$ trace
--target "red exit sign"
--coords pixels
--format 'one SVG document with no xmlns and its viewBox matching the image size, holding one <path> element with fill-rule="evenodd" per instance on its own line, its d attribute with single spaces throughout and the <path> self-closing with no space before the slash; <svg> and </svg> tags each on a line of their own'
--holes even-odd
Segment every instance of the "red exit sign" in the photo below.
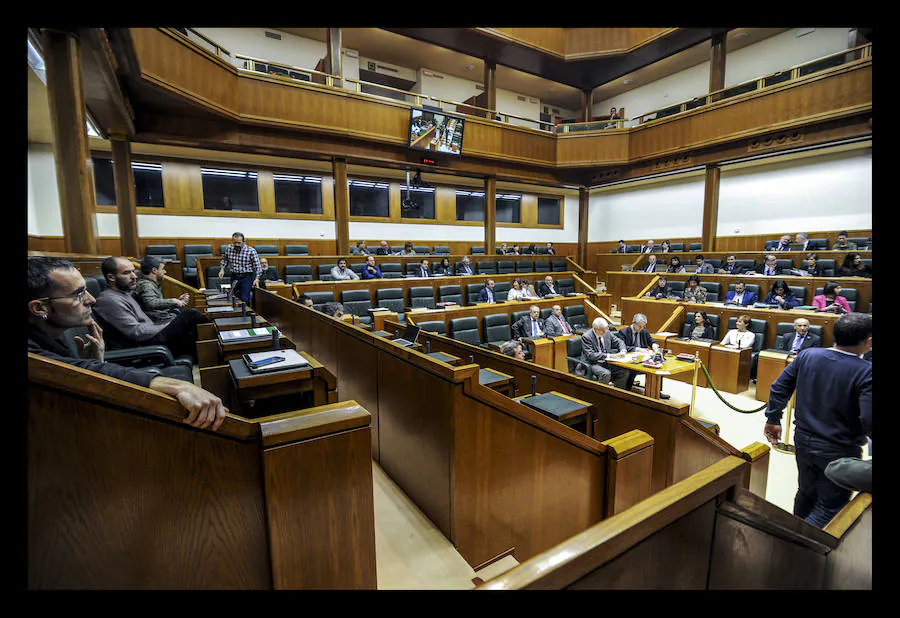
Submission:
<svg viewBox="0 0 900 618">
<path fill-rule="evenodd" d="M 421 161 L 423 164 L 432 165 L 437 165 L 437 161 L 435 159 L 431 158 L 423 157 Z"/>
</svg>

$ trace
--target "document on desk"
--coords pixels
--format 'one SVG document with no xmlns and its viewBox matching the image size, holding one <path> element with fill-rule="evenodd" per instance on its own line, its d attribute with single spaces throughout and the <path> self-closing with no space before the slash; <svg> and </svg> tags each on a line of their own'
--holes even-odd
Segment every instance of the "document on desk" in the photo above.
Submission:
<svg viewBox="0 0 900 618">
<path fill-rule="evenodd" d="M 258 340 L 263 341 L 271 338 L 274 327 L 259 327 L 261 328 L 242 329 L 219 331 L 218 335 L 221 342 L 225 343 L 243 341 L 254 341 Z"/>
<path fill-rule="evenodd" d="M 293 349 L 283 349 L 283 350 L 252 353 L 243 355 L 244 360 L 247 365 L 249 370 L 253 373 L 262 373 L 268 371 L 280 371 L 309 365 L 309 361 Z M 269 364 L 256 365 L 256 363 L 266 363 L 267 360 Z M 271 362 L 273 358 L 278 362 Z"/>
</svg>

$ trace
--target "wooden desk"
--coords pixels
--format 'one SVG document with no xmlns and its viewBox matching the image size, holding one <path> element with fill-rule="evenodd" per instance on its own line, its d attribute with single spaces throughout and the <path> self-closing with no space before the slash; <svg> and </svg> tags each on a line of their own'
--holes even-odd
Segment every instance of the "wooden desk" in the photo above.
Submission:
<svg viewBox="0 0 900 618">
<path fill-rule="evenodd" d="M 531 352 L 531 362 L 550 368 L 554 368 L 555 346 L 553 339 L 543 337 L 533 338 L 524 337 L 520 340 L 523 346 L 528 346 Z"/>
<path fill-rule="evenodd" d="M 558 415 L 551 410 L 543 407 L 537 406 L 531 408 L 539 411 L 546 416 L 562 423 L 568 426 L 578 425 L 585 422 L 585 433 L 589 436 L 593 437 L 593 429 L 594 421 L 593 406 L 589 403 L 564 394 L 556 391 L 550 391 L 546 394 L 578 404 L 578 408 Z M 529 394 L 513 399 L 528 406 L 525 401 L 533 397 Z M 542 394 L 536 393 L 535 397 Z"/>
<path fill-rule="evenodd" d="M 511 398 L 515 396 L 514 376 L 489 368 L 479 368 L 479 383 L 503 394 Z M 443 353 L 434 353 L 438 355 Z"/>
<path fill-rule="evenodd" d="M 661 367 L 657 368 L 643 366 L 642 361 L 645 355 L 640 355 L 641 361 L 635 363 L 630 360 L 635 353 L 627 353 L 627 359 L 622 361 L 607 359 L 606 363 L 645 374 L 645 395 L 655 399 L 660 399 L 662 378 L 685 374 L 689 372 L 692 379 L 694 364 L 677 360 L 672 356 L 666 357 Z"/>
<path fill-rule="evenodd" d="M 267 320 L 261 316 L 256 316 L 255 321 L 255 326 L 251 326 L 251 319 L 249 315 L 246 317 L 239 317 L 217 318 L 213 321 L 215 327 L 218 331 L 222 331 L 243 329 L 268 326 Z"/>
<path fill-rule="evenodd" d="M 762 350 L 759 354 L 758 358 L 756 391 L 755 398 L 759 401 L 763 402 L 768 401 L 771 385 L 778 377 L 790 361 L 790 355 L 786 352 L 778 352 L 767 350 Z"/>
<path fill-rule="evenodd" d="M 278 281 L 266 281 L 266 285 L 265 289 L 288 299 L 292 298 L 292 292 L 293 288 L 291 284 L 287 284 L 280 280 Z"/>
<path fill-rule="evenodd" d="M 373 307 L 368 310 L 369 315 L 372 319 L 372 326 L 373 330 L 382 330 L 384 326 L 384 320 L 388 319 L 395 322 L 399 321 L 399 317 L 397 312 L 393 312 L 389 310 L 375 310 Z"/>
<path fill-rule="evenodd" d="M 660 343 L 661 346 L 671 350 L 674 356 L 681 353 L 697 355 L 706 367 L 709 368 L 712 343 L 693 340 L 682 341 L 677 339 L 675 335 L 671 335 L 664 339 L 664 343 Z M 698 373 L 697 382 L 697 387 L 706 387 L 710 386 L 702 370 Z M 675 379 L 683 382 L 692 383 L 694 375 L 681 375 L 671 376 Z"/>
<path fill-rule="evenodd" d="M 436 360 L 452 365 L 460 365 L 460 358 L 456 356 L 447 353 L 441 352 L 433 352 L 431 353 L 427 353 L 426 355 Z"/>
<path fill-rule="evenodd" d="M 228 362 L 232 393 L 231 405 L 234 412 L 246 417 L 255 417 L 272 415 L 294 410 L 328 404 L 328 381 L 317 377 L 317 370 L 321 371 L 324 367 L 311 356 L 303 351 L 298 353 L 309 361 L 309 365 L 285 370 L 253 374 L 247 368 L 243 360 L 239 358 Z"/>
<path fill-rule="evenodd" d="M 217 339 L 197 341 L 198 363 L 201 368 L 225 364 L 229 361 L 240 358 L 245 353 L 264 351 L 271 348 L 272 344 L 270 338 L 260 341 L 222 343 Z M 295 348 L 295 344 L 281 333 L 279 339 L 280 349 Z"/>
<path fill-rule="evenodd" d="M 230 304 L 226 306 L 202 308 L 198 307 L 199 310 L 208 318 L 212 320 L 217 318 L 238 317 L 244 317 L 242 309 L 240 307 L 236 308 L 232 308 Z"/>
<path fill-rule="evenodd" d="M 752 348 L 732 348 L 714 344 L 711 349 L 710 363 L 708 370 L 713 382 L 718 390 L 734 394 L 744 392 L 749 388 L 750 368 L 752 357 Z"/>
</svg>

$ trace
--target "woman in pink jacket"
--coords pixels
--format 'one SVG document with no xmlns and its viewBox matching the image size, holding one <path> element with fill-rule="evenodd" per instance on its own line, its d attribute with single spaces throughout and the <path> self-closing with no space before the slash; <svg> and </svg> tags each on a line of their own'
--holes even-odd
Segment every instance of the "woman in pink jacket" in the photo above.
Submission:
<svg viewBox="0 0 900 618">
<path fill-rule="evenodd" d="M 842 296 L 840 296 L 841 288 L 837 282 L 827 282 L 823 289 L 823 294 L 813 297 L 813 304 L 819 312 L 849 313 L 852 312 L 846 299 Z"/>
</svg>

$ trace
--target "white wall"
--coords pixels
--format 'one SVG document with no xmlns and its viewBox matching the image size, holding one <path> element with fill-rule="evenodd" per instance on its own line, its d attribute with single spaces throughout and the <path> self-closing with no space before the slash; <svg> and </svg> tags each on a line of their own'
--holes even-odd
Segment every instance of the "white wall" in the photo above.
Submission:
<svg viewBox="0 0 900 618">
<path fill-rule="evenodd" d="M 650 184 L 628 185 L 592 192 L 589 201 L 589 219 L 588 242 L 597 242 L 624 239 L 653 239 L 658 243 L 665 239 L 700 236 L 702 232 L 704 189 L 704 175 L 693 173 L 668 180 L 661 180 Z"/>
<path fill-rule="evenodd" d="M 481 81 L 469 80 L 441 73 L 425 68 L 420 68 L 417 73 L 417 83 L 413 91 L 449 101 L 464 102 L 471 97 L 480 95 L 483 91 L 475 87 L 481 85 Z M 541 103 L 540 98 L 497 88 L 497 112 L 512 114 L 537 121 L 540 119 Z M 509 123 L 532 128 L 538 128 L 537 123 L 511 118 Z M 525 101 L 518 100 L 519 96 L 525 96 Z"/>
<path fill-rule="evenodd" d="M 360 56 L 358 64 L 360 68 L 367 70 L 384 74 L 410 81 L 417 81 L 417 71 L 414 69 L 393 64 L 367 57 Z M 386 72 L 377 68 L 373 70 L 368 64 L 374 63 L 383 67 L 387 67 L 397 72 Z"/>
<path fill-rule="evenodd" d="M 854 151 L 741 169 L 723 167 L 720 182 L 717 236 L 744 235 L 771 233 L 777 236 L 785 232 L 808 230 L 870 229 L 872 225 L 872 167 L 871 148 L 864 151 Z"/>
<path fill-rule="evenodd" d="M 317 62 L 327 54 L 326 43 L 272 29 L 260 28 L 235 28 L 193 28 L 197 31 L 225 48 L 232 54 L 239 54 L 253 57 L 262 60 L 269 60 L 302 68 L 315 69 Z M 264 35 L 267 30 L 282 35 L 282 40 L 271 39 Z"/>
<path fill-rule="evenodd" d="M 27 180 L 28 206 L 28 218 L 27 229 L 29 235 L 42 236 L 63 236 L 63 230 L 53 151 L 52 145 L 29 143 L 27 152 L 28 168 Z"/>
<path fill-rule="evenodd" d="M 155 215 L 137 214 L 138 235 L 142 237 L 188 238 L 199 237 L 227 237 L 238 231 L 243 232 L 252 245 L 254 238 L 274 238 L 335 239 L 334 221 L 322 221 L 242 218 L 194 216 Z M 113 213 L 97 213 L 98 234 L 102 237 L 119 236 L 118 215 Z"/>
<path fill-rule="evenodd" d="M 725 85 L 729 86 L 760 77 L 846 49 L 849 41 L 849 28 L 816 28 L 813 32 L 799 37 L 795 36 L 803 29 L 793 29 L 727 54 Z M 625 107 L 628 119 L 706 94 L 709 90 L 709 61 L 594 104 L 593 115 L 604 115 L 614 105 L 618 108 Z M 708 51 L 709 43 L 702 44 Z"/>
</svg>

